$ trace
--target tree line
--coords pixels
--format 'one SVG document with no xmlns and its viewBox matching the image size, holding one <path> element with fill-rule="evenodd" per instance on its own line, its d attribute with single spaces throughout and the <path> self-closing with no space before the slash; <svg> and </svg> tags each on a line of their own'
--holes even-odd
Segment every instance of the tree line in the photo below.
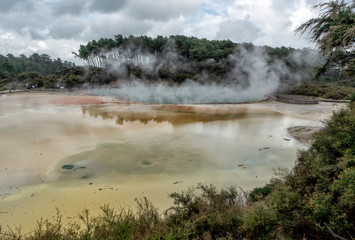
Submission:
<svg viewBox="0 0 355 240">
<path fill-rule="evenodd" d="M 62 69 L 66 67 L 74 67 L 75 65 L 74 63 L 67 61 L 63 61 L 59 58 L 55 59 L 51 59 L 50 55 L 34 53 L 28 57 L 22 54 L 17 57 L 11 54 L 4 56 L 0 54 L 0 78 L 5 78 L 7 74 L 16 74 L 26 72 L 36 72 L 41 75 L 47 75 L 55 73 L 57 71 Z"/>
<path fill-rule="evenodd" d="M 188 61 L 202 61 L 208 59 L 213 59 L 217 61 L 224 59 L 235 50 L 237 44 L 229 40 L 215 40 L 199 39 L 195 37 L 189 37 L 182 35 L 176 35 L 168 37 L 160 36 L 153 38 L 146 36 L 133 36 L 125 37 L 120 34 L 116 34 L 113 39 L 111 38 L 102 38 L 97 41 L 95 40 L 89 42 L 85 45 L 80 45 L 79 52 L 74 54 L 88 64 L 93 66 L 102 67 L 108 64 L 112 61 L 122 60 L 126 62 L 133 62 L 140 63 L 144 55 L 150 55 L 161 56 L 165 53 L 174 50 Z"/>
<path fill-rule="evenodd" d="M 8 54 L 5 56 L 0 54 L 0 90 L 16 88 L 23 88 L 27 85 L 42 87 L 45 86 L 50 88 L 58 86 L 58 80 L 54 79 L 54 74 L 59 71 L 65 68 L 72 68 L 76 67 L 74 63 L 68 61 L 64 61 L 59 58 L 53 59 L 47 54 L 42 54 L 34 53 L 28 57 L 22 54 L 16 57 L 12 54 Z"/>
<path fill-rule="evenodd" d="M 150 82 L 166 82 L 170 84 L 180 84 L 187 80 L 197 81 L 203 84 L 232 82 L 236 84 L 248 82 L 248 72 L 243 70 L 239 60 L 246 54 L 252 54 L 256 51 L 262 51 L 267 65 L 271 69 L 280 61 L 288 70 L 280 73 L 281 80 L 285 82 L 290 81 L 289 74 L 302 72 L 306 78 L 311 78 L 313 71 L 313 66 L 305 62 L 301 62 L 294 58 L 295 54 L 303 55 L 305 50 L 296 49 L 287 47 L 278 47 L 274 48 L 266 46 L 261 47 L 248 43 L 235 43 L 229 40 L 213 40 L 201 39 L 179 35 L 175 36 L 150 38 L 146 36 L 133 36 L 125 37 L 117 34 L 114 39 L 103 38 L 97 41 L 89 41 L 86 46 L 80 45 L 79 53 L 74 54 L 85 62 L 85 66 L 79 67 L 69 62 L 63 62 L 59 59 L 51 60 L 49 56 L 45 54 L 40 55 L 36 53 L 27 58 L 22 55 L 15 57 L 10 54 L 0 59 L 0 66 L 2 66 L 2 78 L 0 74 L 0 88 L 5 88 L 10 84 L 12 88 L 33 84 L 43 87 L 50 88 L 61 86 L 68 88 L 79 87 L 83 85 L 96 85 L 107 84 L 118 80 L 123 81 L 134 79 L 139 79 Z M 240 68 L 241 74 L 232 74 L 232 69 Z"/>
</svg>

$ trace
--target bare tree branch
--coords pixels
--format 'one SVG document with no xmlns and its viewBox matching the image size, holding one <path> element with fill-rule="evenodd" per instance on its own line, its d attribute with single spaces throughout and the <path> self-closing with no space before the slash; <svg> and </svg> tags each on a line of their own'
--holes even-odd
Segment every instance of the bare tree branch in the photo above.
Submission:
<svg viewBox="0 0 355 240">
<path fill-rule="evenodd" d="M 347 239 L 340 236 L 334 233 L 332 229 L 324 222 L 325 223 L 323 223 L 331 235 L 335 238 L 343 240 L 347 240 Z"/>
</svg>

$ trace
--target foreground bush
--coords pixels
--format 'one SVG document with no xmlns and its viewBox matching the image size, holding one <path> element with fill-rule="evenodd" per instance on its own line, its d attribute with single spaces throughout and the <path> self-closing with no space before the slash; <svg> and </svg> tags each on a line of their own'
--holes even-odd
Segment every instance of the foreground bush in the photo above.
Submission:
<svg viewBox="0 0 355 240">
<path fill-rule="evenodd" d="M 355 216 L 355 107 L 353 102 L 349 109 L 344 109 L 334 113 L 331 119 L 327 121 L 324 129 L 315 134 L 315 142 L 309 150 L 300 152 L 297 162 L 292 172 L 284 176 L 272 189 L 270 193 L 263 201 L 266 205 L 274 211 L 278 219 L 278 224 L 284 235 L 297 239 L 301 239 L 304 235 L 312 239 L 334 239 L 334 234 L 351 239 L 355 230 L 354 224 Z"/>
</svg>

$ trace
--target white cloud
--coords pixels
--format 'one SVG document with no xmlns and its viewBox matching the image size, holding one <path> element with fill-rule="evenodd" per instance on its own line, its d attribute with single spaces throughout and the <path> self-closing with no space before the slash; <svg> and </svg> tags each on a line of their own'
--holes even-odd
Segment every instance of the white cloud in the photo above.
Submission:
<svg viewBox="0 0 355 240">
<path fill-rule="evenodd" d="M 290 18 L 289 18 L 292 23 L 291 25 L 291 29 L 295 29 L 303 23 L 307 21 L 309 19 L 317 16 L 316 12 L 314 11 L 310 11 L 306 0 L 301 0 L 299 5 L 297 9 L 290 14 Z"/>
<path fill-rule="evenodd" d="M 14 40 L 14 35 L 12 33 L 8 32 L 3 32 L 5 33 L 0 34 L 0 40 Z"/>
<path fill-rule="evenodd" d="M 261 30 L 251 22 L 248 20 L 241 20 L 238 19 L 234 20 L 227 20 L 221 23 L 220 28 L 220 29 L 217 33 L 216 38 L 221 40 L 225 39 L 229 39 L 236 42 L 252 42 L 257 39 L 261 36 Z"/>
<path fill-rule="evenodd" d="M 190 36 L 195 36 L 201 38 L 214 39 L 216 38 L 216 34 L 219 29 L 220 24 L 222 23 L 223 19 L 221 16 L 212 15 L 212 14 L 205 13 L 201 17 L 196 20 L 189 22 L 188 23 L 184 31 L 184 34 Z"/>
<path fill-rule="evenodd" d="M 125 36 L 131 35 L 145 35 L 152 27 L 152 23 L 148 21 L 140 21 L 130 17 L 123 14 L 96 14 L 98 13 L 92 15 L 90 26 L 90 31 L 86 32 L 85 38 L 89 40 L 102 38 L 106 38 L 113 37 L 117 34 L 121 34 Z"/>
<path fill-rule="evenodd" d="M 40 50 L 44 50 L 48 49 L 47 45 L 45 41 L 39 41 L 37 42 L 37 46 L 38 46 Z"/>
<path fill-rule="evenodd" d="M 188 24 L 187 23 L 186 19 L 182 16 L 180 16 L 180 17 L 168 20 L 169 21 L 163 22 L 158 21 L 160 22 L 153 21 L 151 22 L 152 26 L 150 30 L 147 33 L 147 35 L 154 37 L 158 35 L 162 35 L 163 32 L 166 36 L 172 35 L 183 34 Z"/>
</svg>

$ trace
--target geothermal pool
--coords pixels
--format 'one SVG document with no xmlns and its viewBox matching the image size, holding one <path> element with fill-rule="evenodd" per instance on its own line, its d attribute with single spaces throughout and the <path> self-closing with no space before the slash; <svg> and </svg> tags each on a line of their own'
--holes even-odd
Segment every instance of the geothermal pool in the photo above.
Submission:
<svg viewBox="0 0 355 240">
<path fill-rule="evenodd" d="M 52 219 L 58 206 L 66 221 L 71 221 L 85 206 L 94 214 L 99 211 L 99 205 L 108 204 L 114 207 L 135 207 L 134 198 L 148 197 L 154 205 L 164 210 L 173 204 L 167 194 L 177 191 L 182 191 L 199 183 L 214 184 L 220 187 L 236 186 L 248 190 L 268 182 L 273 175 L 273 169 L 280 167 L 291 168 L 296 160 L 297 150 L 306 148 L 287 133 L 287 128 L 294 126 L 318 126 L 337 106 L 327 103 L 311 106 L 292 105 L 273 102 L 265 102 L 249 104 L 185 105 L 172 105 L 127 103 L 108 97 L 71 96 L 65 95 L 30 93 L 0 95 L 0 225 L 7 226 L 21 225 L 24 231 L 32 229 L 40 217 Z"/>
</svg>

